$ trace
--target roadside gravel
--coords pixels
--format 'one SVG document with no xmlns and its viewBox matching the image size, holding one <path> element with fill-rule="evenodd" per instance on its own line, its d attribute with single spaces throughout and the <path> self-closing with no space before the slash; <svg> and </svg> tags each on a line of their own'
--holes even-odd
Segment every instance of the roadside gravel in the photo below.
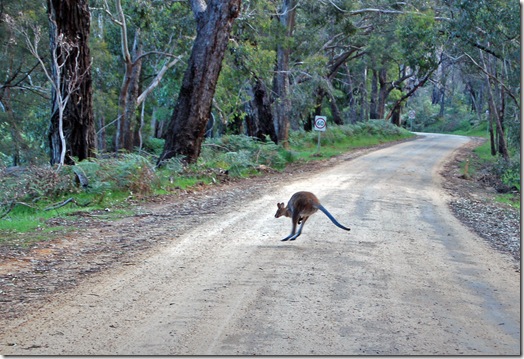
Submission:
<svg viewBox="0 0 524 359">
<path fill-rule="evenodd" d="M 521 218 L 519 210 L 494 200 L 498 193 L 491 183 L 482 180 L 485 176 L 483 169 L 469 178 L 465 178 L 463 171 L 460 167 L 461 162 L 474 157 L 472 150 L 482 143 L 482 139 L 476 139 L 458 150 L 445 166 L 441 174 L 444 178 L 443 185 L 453 198 L 449 205 L 454 215 L 473 231 L 488 242 L 496 250 L 506 253 L 514 258 L 516 271 L 520 272 L 520 248 L 521 228 L 520 224 Z"/>
</svg>

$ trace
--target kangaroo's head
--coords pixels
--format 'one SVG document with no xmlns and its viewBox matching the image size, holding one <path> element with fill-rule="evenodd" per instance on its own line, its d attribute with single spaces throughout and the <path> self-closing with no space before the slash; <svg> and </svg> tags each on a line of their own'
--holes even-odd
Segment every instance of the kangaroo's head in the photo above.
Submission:
<svg viewBox="0 0 524 359">
<path fill-rule="evenodd" d="M 284 204 L 285 203 L 277 203 L 277 206 L 278 208 L 275 214 L 275 218 L 278 218 L 282 216 L 289 216 L 288 213 L 288 211 Z"/>
</svg>

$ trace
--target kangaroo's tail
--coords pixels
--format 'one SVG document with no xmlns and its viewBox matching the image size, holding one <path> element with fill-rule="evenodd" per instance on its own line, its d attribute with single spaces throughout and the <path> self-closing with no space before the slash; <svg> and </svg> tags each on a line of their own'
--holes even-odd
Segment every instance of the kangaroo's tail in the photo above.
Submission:
<svg viewBox="0 0 524 359">
<path fill-rule="evenodd" d="M 318 204 L 318 206 L 317 207 L 338 227 L 345 230 L 350 231 L 350 228 L 348 228 L 339 223 L 322 205 Z"/>
</svg>

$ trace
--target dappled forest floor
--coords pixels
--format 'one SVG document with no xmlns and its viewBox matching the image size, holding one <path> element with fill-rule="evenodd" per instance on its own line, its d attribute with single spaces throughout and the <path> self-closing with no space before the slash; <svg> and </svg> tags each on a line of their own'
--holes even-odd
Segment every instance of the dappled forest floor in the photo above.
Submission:
<svg viewBox="0 0 524 359">
<path fill-rule="evenodd" d="M 267 169 L 264 175 L 246 179 L 231 179 L 215 185 L 196 187 L 190 190 L 181 190 L 174 195 L 152 197 L 133 203 L 136 215 L 112 221 L 107 220 L 104 212 L 78 213 L 74 216 L 64 216 L 49 220 L 47 224 L 64 228 L 50 233 L 48 241 L 34 243 L 30 247 L 0 246 L 0 315 L 6 319 L 18 317 L 26 311 L 36 309 L 47 301 L 52 301 L 52 295 L 76 286 L 90 275 L 111 267 L 132 266 L 151 250 L 167 244 L 188 229 L 200 224 L 205 220 L 201 215 L 222 212 L 226 206 L 241 209 L 243 202 L 258 198 L 263 194 L 269 192 L 273 186 L 285 183 L 290 177 L 297 178 L 310 175 L 341 161 L 347 161 L 385 145 L 380 145 L 372 148 L 356 150 L 329 160 L 289 166 L 282 173 Z M 456 216 L 498 250 L 509 254 L 514 258 L 516 271 L 520 271 L 520 216 L 519 211 L 493 201 L 496 191 L 493 187 L 479 176 L 469 179 L 465 179 L 459 163 L 466 158 L 472 158 L 472 150 L 477 143 L 472 142 L 455 153 L 453 158 L 442 168 L 443 185 L 453 198 L 450 205 Z M 20 242 L 33 233 L 19 235 Z"/>
</svg>

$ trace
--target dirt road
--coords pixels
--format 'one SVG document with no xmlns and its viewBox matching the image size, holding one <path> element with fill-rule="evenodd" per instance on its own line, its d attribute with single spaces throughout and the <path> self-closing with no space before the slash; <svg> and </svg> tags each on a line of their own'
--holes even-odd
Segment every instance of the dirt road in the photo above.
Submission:
<svg viewBox="0 0 524 359">
<path fill-rule="evenodd" d="M 437 172 L 443 160 L 469 139 L 457 136 L 425 135 L 418 139 L 387 148 L 335 165 L 316 175 L 290 177 L 288 185 L 268 187 L 258 193 L 253 201 L 220 204 L 220 210 L 203 215 L 204 224 L 192 226 L 176 237 L 171 234 L 182 218 L 166 218 L 159 231 L 169 243 L 130 266 L 115 268 L 89 279 L 81 286 L 57 297 L 39 311 L 5 323 L 0 338 L 0 353 L 23 355 L 107 355 L 111 354 L 202 355 L 349 355 L 366 354 L 394 355 L 423 354 L 520 355 L 520 279 L 507 256 L 494 251 L 457 221 L 448 210 Z M 290 231 L 290 219 L 273 219 L 277 201 L 286 201 L 297 190 L 312 191 L 341 223 L 352 228 L 349 233 L 336 227 L 320 212 L 309 219 L 301 236 L 294 242 L 280 242 Z"/>
</svg>

